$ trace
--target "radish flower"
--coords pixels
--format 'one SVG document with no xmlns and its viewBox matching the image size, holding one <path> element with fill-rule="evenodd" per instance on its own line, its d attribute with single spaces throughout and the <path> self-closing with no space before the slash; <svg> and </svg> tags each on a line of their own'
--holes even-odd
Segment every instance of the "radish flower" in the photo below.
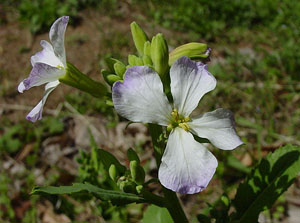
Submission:
<svg viewBox="0 0 300 223">
<path fill-rule="evenodd" d="M 162 158 L 158 176 L 162 185 L 171 190 L 184 194 L 192 194 L 197 193 L 205 189 L 213 176 L 217 167 L 217 161 L 213 154 L 200 143 L 194 140 L 192 133 L 200 137 L 209 139 L 212 144 L 221 149 L 226 150 L 231 150 L 244 143 L 240 139 L 235 130 L 233 116 L 229 110 L 224 109 L 220 109 L 195 117 L 190 117 L 191 113 L 197 106 L 200 99 L 208 92 L 214 89 L 216 85 L 216 80 L 207 70 L 207 66 L 200 62 L 195 62 L 186 57 L 180 57 L 172 66 L 170 70 L 171 88 L 174 103 L 171 105 L 163 91 L 163 85 L 158 74 L 150 68 L 146 66 L 135 66 L 128 69 L 125 74 L 124 82 L 119 81 L 115 83 L 112 89 L 113 100 L 116 111 L 122 116 L 134 122 L 152 123 L 166 126 L 170 132 L 167 144 Z"/>
<path fill-rule="evenodd" d="M 30 112 L 25 118 L 33 122 L 41 119 L 42 115 L 43 107 L 49 94 L 59 85 L 59 78 L 65 74 L 67 66 L 66 60 L 66 56 L 64 44 L 64 37 L 69 18 L 68 16 L 63 16 L 55 21 L 50 29 L 49 36 L 51 44 L 43 39 L 40 44 L 44 49 L 31 57 L 31 63 L 33 67 L 28 77 L 19 84 L 18 89 L 20 93 L 31 88 L 31 87 L 38 86 L 45 84 L 45 91 L 42 99 Z"/>
</svg>

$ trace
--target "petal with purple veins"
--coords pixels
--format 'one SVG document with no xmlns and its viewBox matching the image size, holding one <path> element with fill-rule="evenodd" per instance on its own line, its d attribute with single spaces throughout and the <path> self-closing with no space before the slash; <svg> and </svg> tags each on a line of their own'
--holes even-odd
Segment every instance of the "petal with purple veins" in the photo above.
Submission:
<svg viewBox="0 0 300 223">
<path fill-rule="evenodd" d="M 234 120 L 232 112 L 226 109 L 221 108 L 211 112 L 209 112 L 194 118 L 189 124 L 191 131 L 200 137 L 207 138 L 212 144 L 221 149 L 226 150 L 231 150 L 235 148 L 243 143 L 235 131 L 235 127 Z"/>
<path fill-rule="evenodd" d="M 173 96 L 174 102 L 174 107 L 178 110 L 179 114 L 185 116 L 189 116 L 191 113 L 197 106 L 201 98 L 208 92 L 214 89 L 216 85 L 216 80 L 213 75 L 208 72 L 206 65 L 200 62 L 195 62 L 187 57 L 181 57 L 173 64 L 170 71 L 171 85 L 171 91 Z"/>
<path fill-rule="evenodd" d="M 192 194 L 200 192 L 207 187 L 214 174 L 218 164 L 216 159 L 212 153 L 201 144 L 195 141 L 191 133 L 187 132 L 181 128 L 176 128 L 170 134 L 165 151 L 163 155 L 161 164 L 159 168 L 159 172 L 158 176 L 160 181 L 163 186 L 171 190 L 184 194 Z"/>
<path fill-rule="evenodd" d="M 65 67 L 66 65 L 66 57 L 64 43 L 64 38 L 65 32 L 69 19 L 69 17 L 67 16 L 63 16 L 55 21 L 51 27 L 50 29 L 49 36 L 51 42 L 53 46 L 55 55 L 61 60 Z"/>
<path fill-rule="evenodd" d="M 45 91 L 42 99 L 30 112 L 26 117 L 26 119 L 32 122 L 34 122 L 41 119 L 42 117 L 43 107 L 46 102 L 47 98 L 52 91 L 58 86 L 59 82 L 60 81 L 52 81 L 54 82 L 49 82 L 45 87 Z"/>
<path fill-rule="evenodd" d="M 59 77 L 65 73 L 65 70 L 47 65 L 47 64 L 40 63 L 36 63 L 33 68 L 30 74 L 29 73 L 29 77 L 24 80 L 19 84 L 18 89 L 21 94 L 25 90 L 27 90 L 34 86 L 39 86 L 46 83 L 58 80 Z"/>
<path fill-rule="evenodd" d="M 43 50 L 37 53 L 31 57 L 31 63 L 33 67 L 37 63 L 42 63 L 55 67 L 61 66 L 59 67 L 64 67 L 64 65 L 54 53 L 54 51 L 52 45 L 48 42 L 44 40 L 42 40 L 41 43 L 40 43 L 43 48 Z"/>
<path fill-rule="evenodd" d="M 117 112 L 122 116 L 130 120 L 135 122 L 154 123 L 166 126 L 171 118 L 171 113 L 172 109 L 163 91 L 163 86 L 160 78 L 157 73 L 150 68 L 145 66 L 135 66 L 128 69 L 125 74 L 125 78 L 123 83 L 119 81 L 114 84 L 112 90 L 112 96 L 114 105 Z"/>
</svg>

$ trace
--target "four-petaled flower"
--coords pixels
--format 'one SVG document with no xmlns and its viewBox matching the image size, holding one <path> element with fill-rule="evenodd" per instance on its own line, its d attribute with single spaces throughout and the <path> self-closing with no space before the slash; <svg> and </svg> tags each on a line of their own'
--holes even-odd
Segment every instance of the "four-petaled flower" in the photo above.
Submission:
<svg viewBox="0 0 300 223">
<path fill-rule="evenodd" d="M 31 57 L 31 63 L 33 67 L 28 77 L 20 83 L 18 87 L 18 91 L 22 94 L 24 90 L 27 90 L 34 86 L 39 86 L 45 83 L 45 91 L 42 99 L 30 112 L 26 117 L 30 121 L 34 122 L 42 118 L 42 113 L 43 107 L 49 94 L 58 86 L 59 82 L 59 77 L 63 76 L 66 72 L 66 57 L 64 43 L 64 37 L 69 18 L 68 16 L 63 16 L 55 21 L 50 29 L 49 36 L 51 44 L 43 39 L 40 44 L 44 49 Z"/>
<path fill-rule="evenodd" d="M 186 57 L 180 57 L 172 66 L 170 70 L 171 88 L 174 103 L 172 107 L 163 91 L 163 85 L 157 73 L 147 66 L 135 66 L 126 70 L 124 82 L 119 81 L 114 84 L 112 91 L 113 100 L 116 111 L 122 116 L 134 122 L 155 123 L 166 127 L 170 132 L 166 148 L 162 157 L 158 177 L 163 186 L 174 191 L 185 194 L 191 194 L 200 192 L 206 187 L 213 176 L 217 166 L 217 161 L 213 154 L 201 144 L 196 141 L 191 133 L 200 137 L 209 139 L 212 144 L 221 149 L 226 150 L 232 150 L 243 143 L 236 133 L 234 126 L 233 114 L 228 110 L 224 109 L 220 109 L 195 117 L 190 117 L 191 113 L 197 106 L 200 99 L 208 92 L 214 89 L 216 85 L 216 80 L 207 70 L 207 66 L 200 62 L 194 62 Z"/>
</svg>

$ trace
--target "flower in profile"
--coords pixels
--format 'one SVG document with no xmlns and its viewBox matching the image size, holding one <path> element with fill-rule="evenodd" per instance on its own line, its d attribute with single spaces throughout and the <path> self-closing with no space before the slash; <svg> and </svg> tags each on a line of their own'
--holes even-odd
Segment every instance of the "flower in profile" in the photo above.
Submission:
<svg viewBox="0 0 300 223">
<path fill-rule="evenodd" d="M 207 138 L 212 144 L 221 149 L 226 150 L 231 150 L 244 143 L 240 139 L 235 130 L 233 116 L 230 111 L 222 108 L 196 117 L 190 117 L 191 113 L 197 106 L 200 99 L 208 92 L 214 89 L 216 85 L 216 80 L 207 70 L 207 66 L 200 62 L 195 62 L 186 57 L 180 57 L 172 66 L 170 70 L 171 88 L 174 103 L 171 105 L 163 91 L 163 85 L 157 73 L 150 68 L 145 66 L 135 66 L 126 70 L 124 82 L 119 81 L 114 84 L 112 91 L 114 105 L 117 112 L 124 117 L 134 122 L 155 123 L 166 127 L 170 132 L 167 144 L 160 164 L 158 177 L 163 186 L 176 192 L 187 194 L 197 193 L 206 188 L 214 173 L 218 164 L 216 159 L 212 153 L 201 144 L 194 140 L 193 134 L 203 138 Z"/>
<path fill-rule="evenodd" d="M 50 29 L 49 36 L 51 44 L 43 39 L 40 44 L 44 49 L 31 57 L 32 70 L 31 71 L 28 78 L 24 79 L 18 86 L 18 90 L 21 94 L 25 90 L 27 90 L 35 86 L 39 86 L 45 84 L 45 91 L 42 99 L 30 112 L 25 118 L 33 122 L 41 119 L 42 115 L 43 107 L 49 94 L 59 85 L 59 77 L 63 76 L 66 72 L 66 67 L 67 67 L 65 50 L 64 43 L 64 37 L 69 18 L 68 16 L 63 16 L 54 22 Z"/>
</svg>

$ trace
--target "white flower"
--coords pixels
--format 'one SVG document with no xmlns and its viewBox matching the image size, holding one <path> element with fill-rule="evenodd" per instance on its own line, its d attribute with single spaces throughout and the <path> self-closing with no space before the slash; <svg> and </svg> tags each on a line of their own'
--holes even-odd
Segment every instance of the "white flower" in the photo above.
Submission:
<svg viewBox="0 0 300 223">
<path fill-rule="evenodd" d="M 163 91 L 163 85 L 157 73 L 151 69 L 145 66 L 137 66 L 129 68 L 125 74 L 125 78 L 123 83 L 119 81 L 114 84 L 112 91 L 114 105 L 117 112 L 124 117 L 134 122 L 155 123 L 167 127 L 171 130 L 159 169 L 159 179 L 163 186 L 174 191 L 185 194 L 191 194 L 200 192 L 207 186 L 213 175 L 217 166 L 217 161 L 213 154 L 201 144 L 194 140 L 192 133 L 200 137 L 208 139 L 214 145 L 224 150 L 231 150 L 243 143 L 237 135 L 234 128 L 234 123 L 232 113 L 225 109 L 218 109 L 212 112 L 209 112 L 197 117 L 189 117 L 192 112 L 197 106 L 200 99 L 208 92 L 214 89 L 216 85 L 216 80 L 207 70 L 206 65 L 200 62 L 194 62 L 186 57 L 180 57 L 172 66 L 170 72 L 171 86 L 171 90 L 174 102 L 172 107 Z"/>
<path fill-rule="evenodd" d="M 46 83 L 45 87 L 45 91 L 42 99 L 31 111 L 26 117 L 30 121 L 34 122 L 42 118 L 42 113 L 43 107 L 49 94 L 58 86 L 59 82 L 59 77 L 63 76 L 66 72 L 66 57 L 64 43 L 64 37 L 69 18 L 68 16 L 63 16 L 54 22 L 50 29 L 49 36 L 51 44 L 43 39 L 40 44 L 44 49 L 31 57 L 31 63 L 33 67 L 28 77 L 19 84 L 18 89 L 20 93 L 33 87 L 42 85 Z"/>
</svg>

